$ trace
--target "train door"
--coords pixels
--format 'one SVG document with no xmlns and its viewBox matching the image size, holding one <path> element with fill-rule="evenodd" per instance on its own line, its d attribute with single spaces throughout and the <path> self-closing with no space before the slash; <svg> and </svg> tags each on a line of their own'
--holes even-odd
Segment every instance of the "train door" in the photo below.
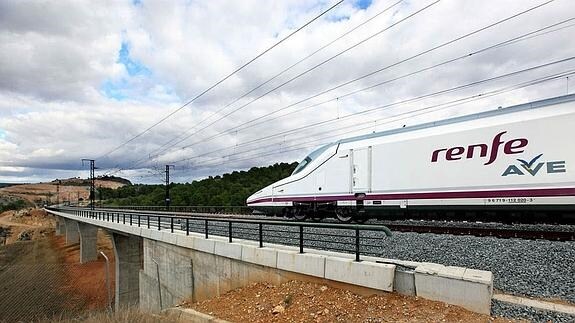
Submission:
<svg viewBox="0 0 575 323">
<path fill-rule="evenodd" d="M 371 189 L 371 146 L 365 148 L 353 149 L 351 154 L 352 158 L 351 168 L 352 176 L 351 186 L 352 188 L 352 192 L 369 192 Z"/>
</svg>

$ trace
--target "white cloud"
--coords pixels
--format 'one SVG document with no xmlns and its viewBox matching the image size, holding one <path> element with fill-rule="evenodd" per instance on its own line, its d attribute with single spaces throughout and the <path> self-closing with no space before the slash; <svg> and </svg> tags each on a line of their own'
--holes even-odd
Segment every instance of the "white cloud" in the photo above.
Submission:
<svg viewBox="0 0 575 323">
<path fill-rule="evenodd" d="M 343 118 L 349 114 L 566 57 L 575 52 L 572 27 L 480 54 L 372 89 L 307 109 L 302 108 L 469 53 L 570 17 L 575 8 L 572 1 L 557 1 L 493 28 L 298 105 L 286 109 L 277 115 L 293 112 L 285 117 L 209 139 L 221 132 L 295 103 L 319 92 L 396 62 L 536 5 L 542 1 L 443 1 L 253 103 L 247 104 L 264 93 L 432 2 L 423 0 L 403 2 L 269 83 L 224 109 L 220 116 L 245 105 L 237 112 L 202 130 L 216 118 L 213 113 L 310 53 L 390 6 L 394 1 L 374 1 L 365 11 L 347 1 L 326 17 L 315 22 L 156 128 L 97 162 L 101 167 L 128 166 L 139 160 L 135 169 L 120 174 L 139 181 L 158 181 L 153 168 L 182 159 L 190 159 L 178 164 L 174 174 L 183 180 L 282 160 L 293 161 L 311 149 L 291 151 L 299 146 L 311 146 L 353 135 L 483 110 L 565 93 L 566 83 L 558 81 L 459 106 L 409 118 L 394 115 L 494 89 L 574 67 L 572 62 L 425 100 L 392 107 L 354 118 Z M 0 181 L 34 181 L 85 173 L 79 158 L 96 158 L 139 133 L 334 3 L 325 1 L 144 1 L 136 6 L 131 1 L 68 1 L 48 2 L 38 1 L 2 1 L 0 5 Z M 166 143 L 185 136 L 189 138 L 152 162 L 147 158 Z M 339 117 L 341 118 L 309 130 L 287 131 Z M 269 155 L 278 150 L 284 154 Z M 266 139 L 244 145 L 259 138 Z"/>
</svg>

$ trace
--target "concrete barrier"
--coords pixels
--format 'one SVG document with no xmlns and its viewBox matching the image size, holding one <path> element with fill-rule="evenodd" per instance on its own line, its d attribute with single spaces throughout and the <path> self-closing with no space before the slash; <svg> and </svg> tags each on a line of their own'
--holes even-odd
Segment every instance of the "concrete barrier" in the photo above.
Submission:
<svg viewBox="0 0 575 323">
<path fill-rule="evenodd" d="M 371 262 L 357 262 L 351 259 L 331 257 L 325 257 L 325 273 L 324 277 L 331 280 L 343 282 L 389 292 L 393 291 L 394 278 L 396 265 L 382 264 Z"/>
<path fill-rule="evenodd" d="M 493 276 L 491 272 L 429 263 L 424 263 L 415 268 L 415 284 L 417 296 L 461 306 L 472 311 L 484 314 L 490 314 L 491 302 L 493 291 Z"/>
</svg>

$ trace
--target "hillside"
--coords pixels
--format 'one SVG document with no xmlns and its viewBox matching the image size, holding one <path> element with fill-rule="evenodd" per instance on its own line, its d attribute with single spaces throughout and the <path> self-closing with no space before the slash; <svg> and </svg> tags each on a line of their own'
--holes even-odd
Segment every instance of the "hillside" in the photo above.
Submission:
<svg viewBox="0 0 575 323">
<path fill-rule="evenodd" d="M 0 188 L 0 210 L 17 209 L 31 205 L 41 206 L 47 201 L 50 203 L 62 202 L 70 200 L 75 203 L 80 199 L 85 200 L 89 199 L 90 185 L 89 179 L 71 178 L 70 179 L 60 179 L 59 191 L 58 188 L 58 179 L 47 183 L 25 184 L 13 185 Z M 115 177 L 109 178 L 98 178 L 95 182 L 97 188 L 100 187 L 111 189 L 116 189 L 131 184 L 128 180 Z"/>
<path fill-rule="evenodd" d="M 190 183 L 180 184 L 171 183 L 171 206 L 186 206 L 190 205 L 199 206 L 207 205 L 212 206 L 237 206 L 244 205 L 247 197 L 262 188 L 272 183 L 290 175 L 298 163 L 277 163 L 267 167 L 254 167 L 247 171 L 236 171 L 218 176 L 208 178 Z M 106 205 L 164 205 L 165 185 L 148 185 L 138 184 L 129 186 L 124 186 L 117 189 L 103 189 L 102 194 Z"/>
</svg>

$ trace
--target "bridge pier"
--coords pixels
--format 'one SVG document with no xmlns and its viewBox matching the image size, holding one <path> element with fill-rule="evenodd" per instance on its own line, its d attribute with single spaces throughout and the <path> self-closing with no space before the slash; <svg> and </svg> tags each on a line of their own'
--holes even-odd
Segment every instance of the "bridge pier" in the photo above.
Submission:
<svg viewBox="0 0 575 323">
<path fill-rule="evenodd" d="M 80 240 L 80 263 L 84 263 L 92 261 L 97 260 L 97 237 L 98 227 L 88 224 L 80 222 L 77 222 L 77 224 Z"/>
<path fill-rule="evenodd" d="M 116 279 L 115 294 L 115 308 L 138 305 L 139 301 L 139 274 L 142 263 L 142 238 L 138 236 L 120 234 L 112 231 L 111 235 L 114 247 Z"/>
<path fill-rule="evenodd" d="M 79 235 L 77 221 L 72 220 L 68 219 L 64 219 L 65 227 L 66 241 L 66 245 L 68 245 L 75 244 L 79 242 Z"/>
<path fill-rule="evenodd" d="M 55 232 L 56 236 L 60 236 L 64 234 L 65 234 L 65 219 L 60 217 L 57 217 L 56 215 L 56 227 Z"/>
</svg>

